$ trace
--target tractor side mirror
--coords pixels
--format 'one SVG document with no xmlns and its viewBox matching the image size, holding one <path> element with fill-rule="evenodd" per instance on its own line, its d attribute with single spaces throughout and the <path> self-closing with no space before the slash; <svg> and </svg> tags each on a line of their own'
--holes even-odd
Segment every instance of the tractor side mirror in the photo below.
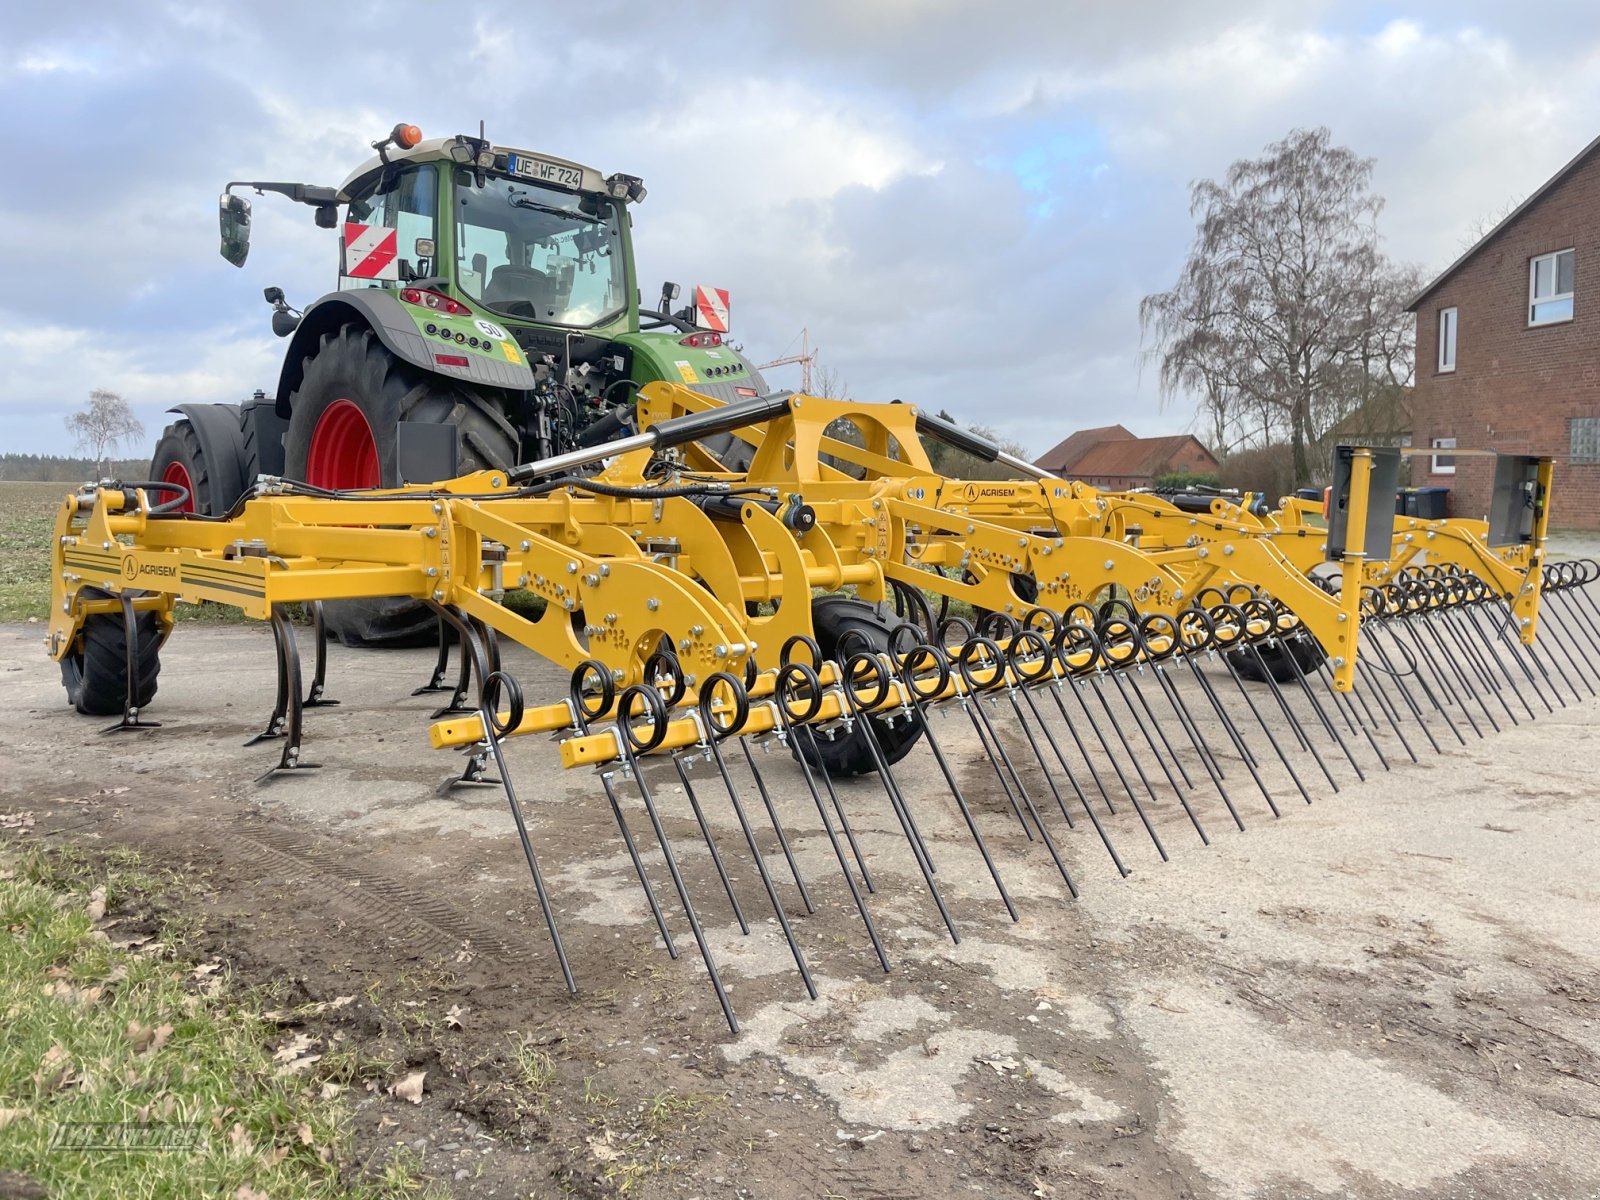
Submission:
<svg viewBox="0 0 1600 1200">
<path fill-rule="evenodd" d="M 246 261 L 249 250 L 251 204 L 247 199 L 225 192 L 219 199 L 219 220 L 221 239 L 220 251 L 223 258 L 236 267 L 242 267 Z"/>
<path fill-rule="evenodd" d="M 670 312 L 670 304 L 679 297 L 681 289 L 679 285 L 673 282 L 664 282 L 662 289 L 661 298 L 658 306 L 660 311 L 664 313 Z"/>
</svg>

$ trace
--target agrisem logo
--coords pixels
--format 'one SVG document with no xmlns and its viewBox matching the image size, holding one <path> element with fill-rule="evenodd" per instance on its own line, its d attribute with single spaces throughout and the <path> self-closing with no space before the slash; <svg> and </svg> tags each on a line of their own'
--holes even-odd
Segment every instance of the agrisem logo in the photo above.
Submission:
<svg viewBox="0 0 1600 1200">
<path fill-rule="evenodd" d="M 138 571 L 138 565 L 135 559 L 131 557 L 125 557 L 122 562 L 121 567 L 121 573 L 126 580 L 131 581 L 137 577 Z"/>
</svg>

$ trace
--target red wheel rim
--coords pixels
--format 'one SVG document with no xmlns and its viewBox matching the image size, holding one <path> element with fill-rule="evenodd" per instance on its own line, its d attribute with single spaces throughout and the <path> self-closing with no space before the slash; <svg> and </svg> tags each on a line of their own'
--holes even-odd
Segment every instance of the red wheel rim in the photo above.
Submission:
<svg viewBox="0 0 1600 1200">
<path fill-rule="evenodd" d="M 352 489 L 381 487 L 381 475 L 375 441 L 370 425 L 361 409 L 349 399 L 339 398 L 320 415 L 311 437 L 306 466 L 307 484 L 330 489 Z"/>
<path fill-rule="evenodd" d="M 189 513 L 196 513 L 194 489 L 190 474 L 183 463 L 174 461 L 165 468 L 161 478 L 161 482 L 182 486 L 186 491 L 182 502 L 170 511 Z M 176 499 L 181 493 L 169 492 L 157 497 L 153 502 L 159 505 Z"/>
</svg>

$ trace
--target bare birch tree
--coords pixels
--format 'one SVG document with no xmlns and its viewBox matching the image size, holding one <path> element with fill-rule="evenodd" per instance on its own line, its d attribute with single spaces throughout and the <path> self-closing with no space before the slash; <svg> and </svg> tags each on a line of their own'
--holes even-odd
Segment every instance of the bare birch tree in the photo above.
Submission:
<svg viewBox="0 0 1600 1200">
<path fill-rule="evenodd" d="M 88 404 L 85 408 L 68 416 L 65 422 L 79 449 L 95 461 L 98 476 L 104 477 L 111 452 L 125 440 L 143 437 L 144 429 L 123 397 L 112 391 L 97 388 L 91 391 Z"/>
<path fill-rule="evenodd" d="M 1308 481 L 1325 466 L 1328 429 L 1364 404 L 1397 394 L 1412 378 L 1414 324 L 1404 307 L 1414 273 L 1393 266 L 1381 251 L 1376 222 L 1384 202 L 1370 190 L 1373 161 L 1332 143 L 1328 129 L 1297 130 L 1267 147 L 1263 158 L 1235 161 L 1221 181 L 1201 180 L 1191 188 L 1191 212 L 1197 221 L 1195 242 L 1172 290 L 1146 296 L 1139 307 L 1145 360 L 1159 362 L 1162 397 L 1193 396 L 1213 448 L 1224 455 L 1236 448 L 1288 441 L 1297 481 Z"/>
</svg>

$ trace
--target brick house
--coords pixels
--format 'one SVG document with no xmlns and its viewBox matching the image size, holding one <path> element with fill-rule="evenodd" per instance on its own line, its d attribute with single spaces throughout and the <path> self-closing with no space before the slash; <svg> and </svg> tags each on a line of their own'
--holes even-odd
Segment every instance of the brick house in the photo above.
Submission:
<svg viewBox="0 0 1600 1200">
<path fill-rule="evenodd" d="M 1120 425 L 1077 431 L 1035 460 L 1035 465 L 1059 477 L 1078 479 L 1104 490 L 1127 490 L 1151 486 L 1157 477 L 1178 472 L 1213 474 L 1220 468 L 1216 459 L 1192 434 L 1140 439 Z"/>
<path fill-rule="evenodd" d="M 1596 139 L 1417 295 L 1407 308 L 1415 313 L 1417 369 L 1411 405 L 1415 447 L 1427 452 L 1412 457 L 1412 484 L 1451 487 L 1450 515 L 1480 519 L 1487 514 L 1493 471 L 1492 458 L 1449 454 L 1455 448 L 1551 455 L 1557 459 L 1550 521 L 1557 527 L 1600 529 L 1600 139 Z"/>
</svg>

